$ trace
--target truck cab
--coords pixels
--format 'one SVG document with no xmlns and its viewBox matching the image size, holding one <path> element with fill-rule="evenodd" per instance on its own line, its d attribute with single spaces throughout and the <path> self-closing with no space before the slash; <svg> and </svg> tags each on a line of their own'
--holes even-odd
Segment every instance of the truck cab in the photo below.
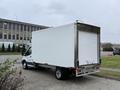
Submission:
<svg viewBox="0 0 120 90">
<path fill-rule="evenodd" d="M 28 49 L 25 49 L 27 50 L 23 53 L 22 58 L 22 65 L 23 69 L 28 69 L 29 67 L 33 67 L 33 61 L 31 53 L 32 53 L 31 47 L 28 47 Z"/>
</svg>

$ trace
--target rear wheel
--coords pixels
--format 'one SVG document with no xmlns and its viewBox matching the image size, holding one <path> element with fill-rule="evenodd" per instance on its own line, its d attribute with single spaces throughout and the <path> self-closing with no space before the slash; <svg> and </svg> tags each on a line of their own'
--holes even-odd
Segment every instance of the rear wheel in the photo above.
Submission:
<svg viewBox="0 0 120 90">
<path fill-rule="evenodd" d="M 64 78 L 64 73 L 62 68 L 56 68 L 55 75 L 55 77 L 59 80 L 65 79 Z"/>
<path fill-rule="evenodd" d="M 55 75 L 56 79 L 61 80 L 68 79 L 71 74 L 67 68 L 56 67 Z"/>
</svg>

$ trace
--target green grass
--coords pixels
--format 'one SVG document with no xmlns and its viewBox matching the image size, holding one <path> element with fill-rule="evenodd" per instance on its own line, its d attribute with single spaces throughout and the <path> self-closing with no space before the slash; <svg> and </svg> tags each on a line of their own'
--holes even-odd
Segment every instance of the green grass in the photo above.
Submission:
<svg viewBox="0 0 120 90">
<path fill-rule="evenodd" d="M 102 57 L 102 61 L 101 66 L 102 67 L 100 71 L 101 72 L 96 73 L 95 75 L 103 77 L 113 78 L 120 79 L 120 72 L 108 70 L 102 70 L 102 68 L 109 68 L 116 69 L 120 69 L 120 56 L 104 56 L 106 57 Z"/>
<path fill-rule="evenodd" d="M 109 56 L 105 57 L 102 57 L 102 60 L 101 67 L 110 68 L 115 68 L 120 69 L 120 56 Z"/>
<path fill-rule="evenodd" d="M 0 52 L 0 55 L 21 55 L 21 53 L 19 52 Z"/>
<path fill-rule="evenodd" d="M 105 70 L 99 70 L 101 71 L 97 73 L 94 75 L 105 77 L 116 78 L 120 79 L 120 72 L 113 71 Z"/>
</svg>

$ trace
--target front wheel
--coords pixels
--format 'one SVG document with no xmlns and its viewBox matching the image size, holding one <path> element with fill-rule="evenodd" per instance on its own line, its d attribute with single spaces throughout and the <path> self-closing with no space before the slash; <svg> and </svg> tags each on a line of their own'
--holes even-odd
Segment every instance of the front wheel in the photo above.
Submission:
<svg viewBox="0 0 120 90">
<path fill-rule="evenodd" d="M 23 61 L 22 64 L 23 69 L 28 69 L 28 65 L 26 61 Z"/>
</svg>

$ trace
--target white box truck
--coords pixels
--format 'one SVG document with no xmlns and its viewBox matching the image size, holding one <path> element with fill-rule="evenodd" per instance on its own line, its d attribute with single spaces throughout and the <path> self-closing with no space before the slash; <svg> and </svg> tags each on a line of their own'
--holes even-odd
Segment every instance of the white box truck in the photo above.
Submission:
<svg viewBox="0 0 120 90">
<path fill-rule="evenodd" d="M 99 71 L 99 67 L 101 62 L 100 55 L 100 27 L 95 26 L 77 22 L 74 23 L 57 27 L 40 30 L 32 32 L 32 42 L 31 46 L 24 54 L 22 60 L 22 65 L 24 69 L 26 69 L 30 66 L 40 67 L 51 68 L 55 70 L 55 75 L 57 79 L 62 79 L 66 77 L 67 76 L 73 76 L 77 77 L 94 73 L 98 71 Z M 31 52 L 32 50 L 32 54 Z"/>
</svg>

